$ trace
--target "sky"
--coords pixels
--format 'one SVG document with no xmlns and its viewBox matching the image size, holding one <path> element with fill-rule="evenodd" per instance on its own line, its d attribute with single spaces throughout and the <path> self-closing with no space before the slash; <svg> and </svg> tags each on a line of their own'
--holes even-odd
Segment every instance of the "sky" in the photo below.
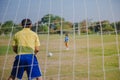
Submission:
<svg viewBox="0 0 120 80">
<path fill-rule="evenodd" d="M 16 23 L 20 23 L 22 19 L 26 18 L 30 18 L 33 22 L 34 23 L 41 19 L 44 15 L 49 14 L 51 14 L 62 17 L 67 21 L 75 22 L 79 22 L 88 19 L 86 20 L 95 21 L 108 20 L 112 22 L 116 21 L 120 21 L 120 0 L 0 0 L 0 22 L 2 22 L 2 23 L 9 20 L 13 20 Z"/>
</svg>

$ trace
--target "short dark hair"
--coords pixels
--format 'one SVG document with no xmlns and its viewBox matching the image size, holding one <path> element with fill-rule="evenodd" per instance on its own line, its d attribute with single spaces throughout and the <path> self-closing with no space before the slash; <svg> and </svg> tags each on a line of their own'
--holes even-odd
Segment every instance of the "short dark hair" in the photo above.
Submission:
<svg viewBox="0 0 120 80">
<path fill-rule="evenodd" d="M 68 36 L 68 33 L 66 33 L 65 36 Z"/>
<path fill-rule="evenodd" d="M 21 25 L 24 27 L 29 27 L 32 23 L 33 22 L 29 19 L 24 19 L 21 21 Z"/>
</svg>

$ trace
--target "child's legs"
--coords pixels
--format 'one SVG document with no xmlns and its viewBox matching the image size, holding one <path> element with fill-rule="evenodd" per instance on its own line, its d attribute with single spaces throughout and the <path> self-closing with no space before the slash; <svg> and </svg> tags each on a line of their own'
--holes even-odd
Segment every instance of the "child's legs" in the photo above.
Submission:
<svg viewBox="0 0 120 80">
<path fill-rule="evenodd" d="M 68 42 L 65 42 L 65 45 L 68 49 Z"/>
</svg>

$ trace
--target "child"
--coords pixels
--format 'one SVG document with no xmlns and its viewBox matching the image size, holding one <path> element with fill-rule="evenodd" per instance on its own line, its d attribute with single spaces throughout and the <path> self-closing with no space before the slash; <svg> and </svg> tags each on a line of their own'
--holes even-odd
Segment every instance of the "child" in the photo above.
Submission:
<svg viewBox="0 0 120 80">
<path fill-rule="evenodd" d="M 65 34 L 65 41 L 64 39 L 66 50 L 69 50 L 68 44 L 69 40 L 68 34 Z"/>
</svg>

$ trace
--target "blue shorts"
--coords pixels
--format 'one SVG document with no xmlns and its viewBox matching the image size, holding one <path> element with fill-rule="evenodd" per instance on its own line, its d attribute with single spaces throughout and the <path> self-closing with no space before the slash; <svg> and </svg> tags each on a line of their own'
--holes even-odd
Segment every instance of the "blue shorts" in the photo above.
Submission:
<svg viewBox="0 0 120 80">
<path fill-rule="evenodd" d="M 28 80 L 30 80 L 34 78 L 40 77 L 42 75 L 40 70 L 38 62 L 36 56 L 33 54 L 25 54 L 21 55 L 17 55 L 15 58 L 14 65 L 13 63 L 13 68 L 11 74 L 13 76 L 19 78 L 17 79 L 22 79 L 22 77 L 25 70 L 27 73 Z"/>
</svg>

